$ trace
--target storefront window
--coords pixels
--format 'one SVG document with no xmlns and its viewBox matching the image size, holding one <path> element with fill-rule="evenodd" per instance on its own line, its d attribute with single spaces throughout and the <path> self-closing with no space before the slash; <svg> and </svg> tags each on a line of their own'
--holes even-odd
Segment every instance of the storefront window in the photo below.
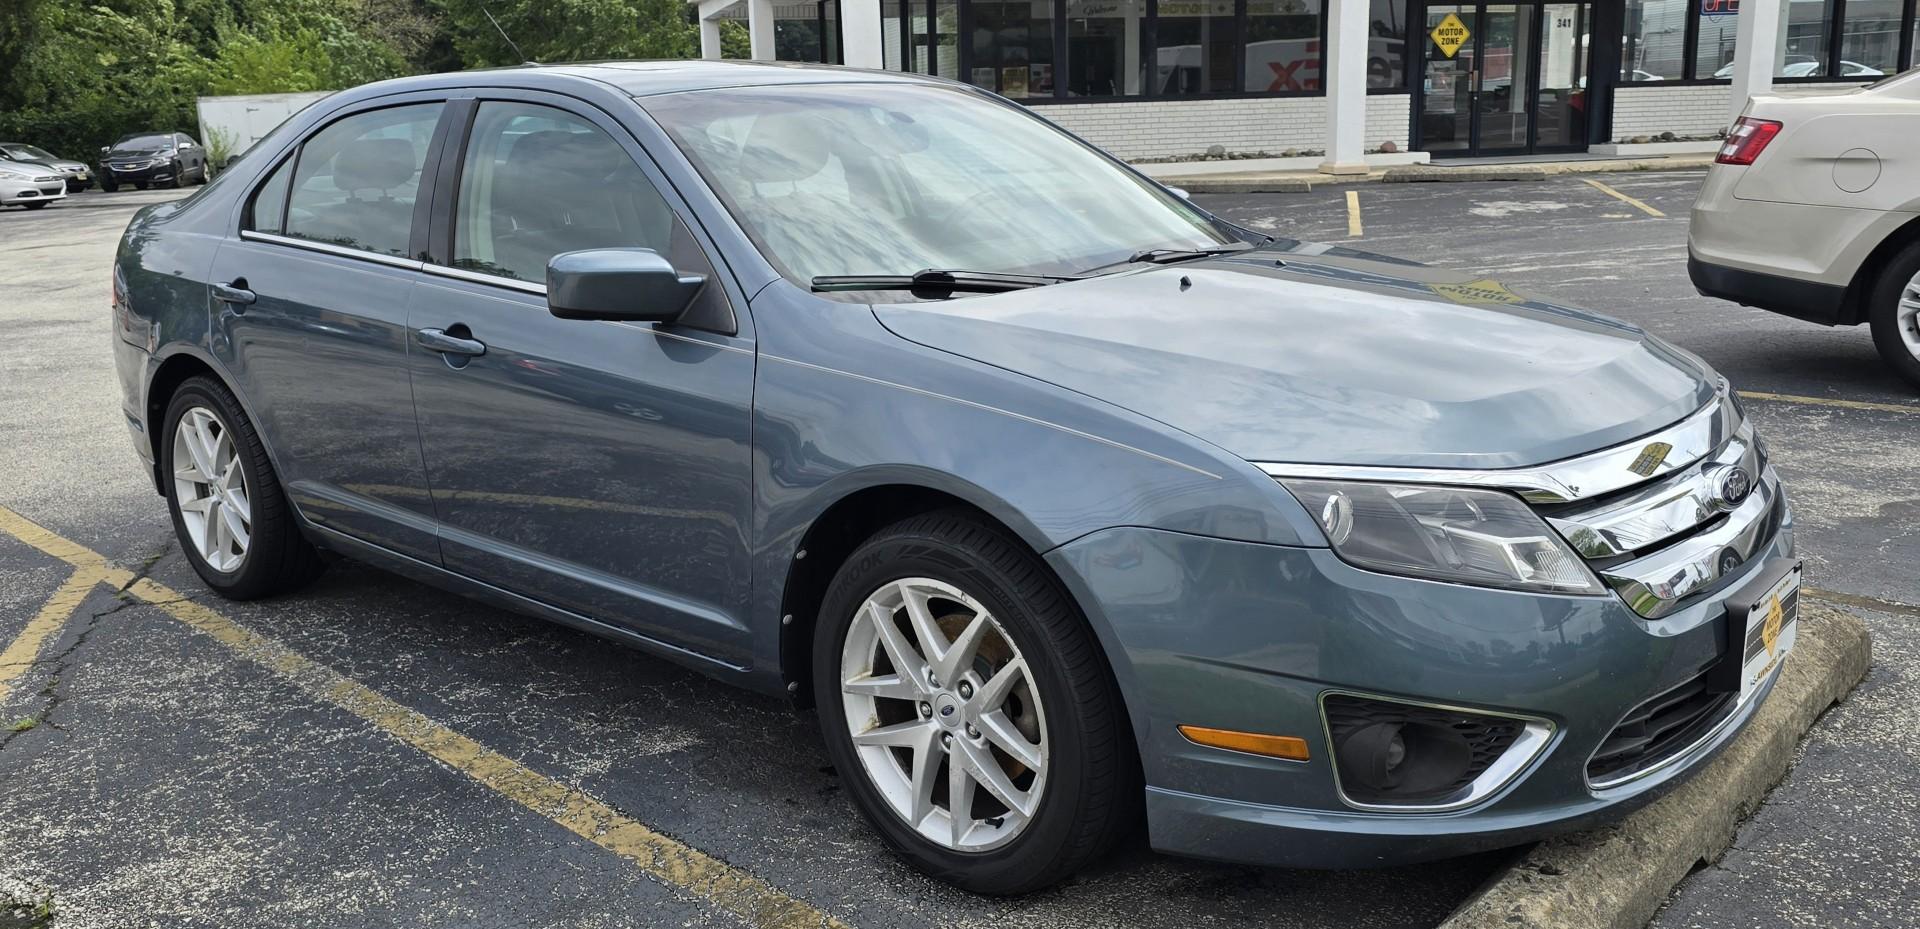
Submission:
<svg viewBox="0 0 1920 929">
<path fill-rule="evenodd" d="M 1067 0 L 1065 7 L 1067 30 L 1067 65 L 1061 77 L 1069 97 L 1137 96 L 1144 92 L 1150 55 L 1143 54 L 1146 16 L 1146 0 Z"/>
<path fill-rule="evenodd" d="M 973 41 L 970 82 L 1012 98 L 1051 97 L 1055 94 L 1053 0 L 1016 0 L 1012 3 L 993 0 L 976 0 L 970 4 Z"/>
<path fill-rule="evenodd" d="M 881 31 L 883 67 L 888 70 L 906 70 L 903 37 L 904 20 L 906 16 L 907 5 L 906 0 L 883 0 Z"/>
<path fill-rule="evenodd" d="M 1849 0 L 1845 8 L 1842 35 L 1840 77 L 1873 77 L 1897 72 L 1904 1 L 1900 0 Z"/>
<path fill-rule="evenodd" d="M 840 38 L 837 0 L 822 0 L 819 4 L 823 44 L 823 61 L 827 63 L 843 63 L 844 59 L 840 46 Z"/>
<path fill-rule="evenodd" d="M 1730 0 L 1702 0 L 1693 77 L 1701 79 L 1729 79 L 1732 74 L 1739 17 L 1737 13 L 1739 4 Z"/>
<path fill-rule="evenodd" d="M 1368 64 L 1368 88 L 1373 89 L 1405 89 L 1408 56 L 1407 39 L 1408 0 L 1372 0 L 1370 12 L 1370 30 Z"/>
<path fill-rule="evenodd" d="M 822 57 L 824 48 L 818 22 L 817 9 L 807 9 L 808 16 L 804 18 L 776 18 L 774 24 L 776 58 L 783 61 L 820 62 L 827 60 Z M 777 12 L 797 8 L 776 7 Z"/>
<path fill-rule="evenodd" d="M 1833 12 L 1831 0 L 1786 0 L 1787 12 L 1783 25 L 1784 39 L 1784 53 L 1776 58 L 1776 76 L 1789 78 L 1826 76 Z"/>
<path fill-rule="evenodd" d="M 1663 81 L 1684 78 L 1685 44 L 1688 18 L 1695 7 L 1701 5 L 1698 0 L 1626 0 L 1620 64 L 1620 80 L 1624 82 Z M 1715 22 L 1723 17 L 1710 17 L 1704 22 Z M 1733 23 L 1732 17 L 1725 17 L 1726 22 Z"/>
<path fill-rule="evenodd" d="M 1234 92 L 1239 83 L 1234 72 L 1236 46 L 1238 42 L 1234 0 L 1163 0 L 1158 4 L 1157 45 L 1155 57 L 1154 92 L 1161 96 L 1172 96 Z"/>
<path fill-rule="evenodd" d="M 1276 93 L 1312 91 L 1322 88 L 1323 62 L 1321 36 L 1321 0 L 1248 0 L 1243 91 Z M 1166 23 L 1163 3 L 1162 31 Z"/>
</svg>

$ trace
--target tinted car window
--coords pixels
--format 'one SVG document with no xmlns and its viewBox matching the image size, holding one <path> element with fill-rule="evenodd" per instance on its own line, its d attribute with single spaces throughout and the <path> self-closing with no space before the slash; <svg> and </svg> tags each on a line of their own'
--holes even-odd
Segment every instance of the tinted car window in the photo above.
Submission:
<svg viewBox="0 0 1920 929">
<path fill-rule="evenodd" d="M 438 103 L 394 107 L 358 114 L 331 124 L 304 142 L 295 160 L 290 201 L 284 221 L 285 235 L 392 255 L 407 256 L 413 211 L 428 146 L 442 106 Z"/>
<path fill-rule="evenodd" d="M 293 160 L 288 158 L 256 191 L 249 206 L 248 218 L 245 228 L 263 232 L 280 233 L 284 232 L 284 219 L 288 184 L 293 171 Z"/>
<path fill-rule="evenodd" d="M 556 108 L 521 103 L 483 102 L 478 109 L 465 156 L 457 205 L 453 255 L 455 267 L 543 283 L 548 259 L 557 253 L 600 247 L 645 247 L 674 259 L 676 221 L 670 207 L 623 148 L 591 122 Z"/>
</svg>

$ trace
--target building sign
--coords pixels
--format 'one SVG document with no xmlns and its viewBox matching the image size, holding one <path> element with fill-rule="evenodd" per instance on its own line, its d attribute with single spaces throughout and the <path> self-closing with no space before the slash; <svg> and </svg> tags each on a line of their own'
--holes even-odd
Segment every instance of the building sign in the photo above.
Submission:
<svg viewBox="0 0 1920 929">
<path fill-rule="evenodd" d="M 1471 35 L 1466 26 L 1455 14 L 1449 13 L 1432 31 L 1429 35 L 1446 58 L 1453 58 L 1464 44 L 1470 39 Z"/>
<path fill-rule="evenodd" d="M 1733 15 L 1739 14 L 1740 0 L 1700 0 L 1700 12 L 1702 16 L 1711 17 Z"/>
</svg>

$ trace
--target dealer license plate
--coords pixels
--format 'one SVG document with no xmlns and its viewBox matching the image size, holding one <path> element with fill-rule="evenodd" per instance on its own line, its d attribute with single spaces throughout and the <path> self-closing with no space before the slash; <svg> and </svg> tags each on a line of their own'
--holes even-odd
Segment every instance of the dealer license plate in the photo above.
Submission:
<svg viewBox="0 0 1920 929">
<path fill-rule="evenodd" d="M 1799 597 L 1802 573 L 1801 565 L 1797 563 L 1751 606 L 1746 617 L 1744 649 L 1739 695 L 1739 701 L 1744 704 L 1754 692 L 1785 659 L 1797 640 Z"/>
</svg>

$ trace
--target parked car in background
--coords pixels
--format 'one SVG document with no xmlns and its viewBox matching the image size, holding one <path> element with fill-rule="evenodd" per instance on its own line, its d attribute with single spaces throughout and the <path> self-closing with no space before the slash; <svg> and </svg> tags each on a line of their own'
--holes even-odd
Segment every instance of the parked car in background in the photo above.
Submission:
<svg viewBox="0 0 1920 929">
<path fill-rule="evenodd" d="M 129 224 L 112 273 L 113 351 L 131 440 L 203 583 L 230 598 L 288 593 L 316 577 L 326 549 L 620 641 L 729 681 L 812 705 L 845 794 L 889 846 L 927 874 L 982 893 L 1018 893 L 1058 881 L 1116 845 L 1141 816 L 1159 850 L 1263 865 L 1345 867 L 1414 861 L 1518 844 L 1620 815 L 1678 784 L 1744 729 L 1770 692 L 1798 628 L 1793 518 L 1776 471 L 1727 383 L 1698 358 L 1619 320 L 1512 294 L 1459 273 L 1268 236 L 1228 224 L 1020 106 L 977 88 L 911 74 L 695 60 L 558 66 L 411 77 L 341 92 L 292 117 L 198 197 L 146 207 Z"/>
<path fill-rule="evenodd" d="M 164 132 L 128 134 L 101 151 L 99 172 L 102 189 L 115 192 L 121 184 L 129 184 L 143 190 L 152 186 L 180 187 L 189 182 L 204 184 L 209 180 L 212 170 L 203 147 L 183 133 Z"/>
<path fill-rule="evenodd" d="M 92 183 L 92 170 L 83 162 L 58 158 L 42 149 L 25 143 L 0 142 L 0 160 L 26 164 L 38 164 L 52 169 L 63 176 L 68 191 L 75 192 L 87 189 Z"/>
<path fill-rule="evenodd" d="M 0 206 L 22 206 L 30 210 L 40 209 L 52 202 L 65 198 L 67 194 L 65 178 L 53 169 L 36 163 L 23 163 L 0 160 Z"/>
<path fill-rule="evenodd" d="M 1920 149 L 1920 69 L 1863 88 L 1826 96 L 1756 96 L 1727 138 L 1692 209 L 1689 237 L 1689 270 L 1700 293 L 1828 325 L 1868 324 L 1880 354 L 1896 372 L 1920 387 Z"/>
</svg>

